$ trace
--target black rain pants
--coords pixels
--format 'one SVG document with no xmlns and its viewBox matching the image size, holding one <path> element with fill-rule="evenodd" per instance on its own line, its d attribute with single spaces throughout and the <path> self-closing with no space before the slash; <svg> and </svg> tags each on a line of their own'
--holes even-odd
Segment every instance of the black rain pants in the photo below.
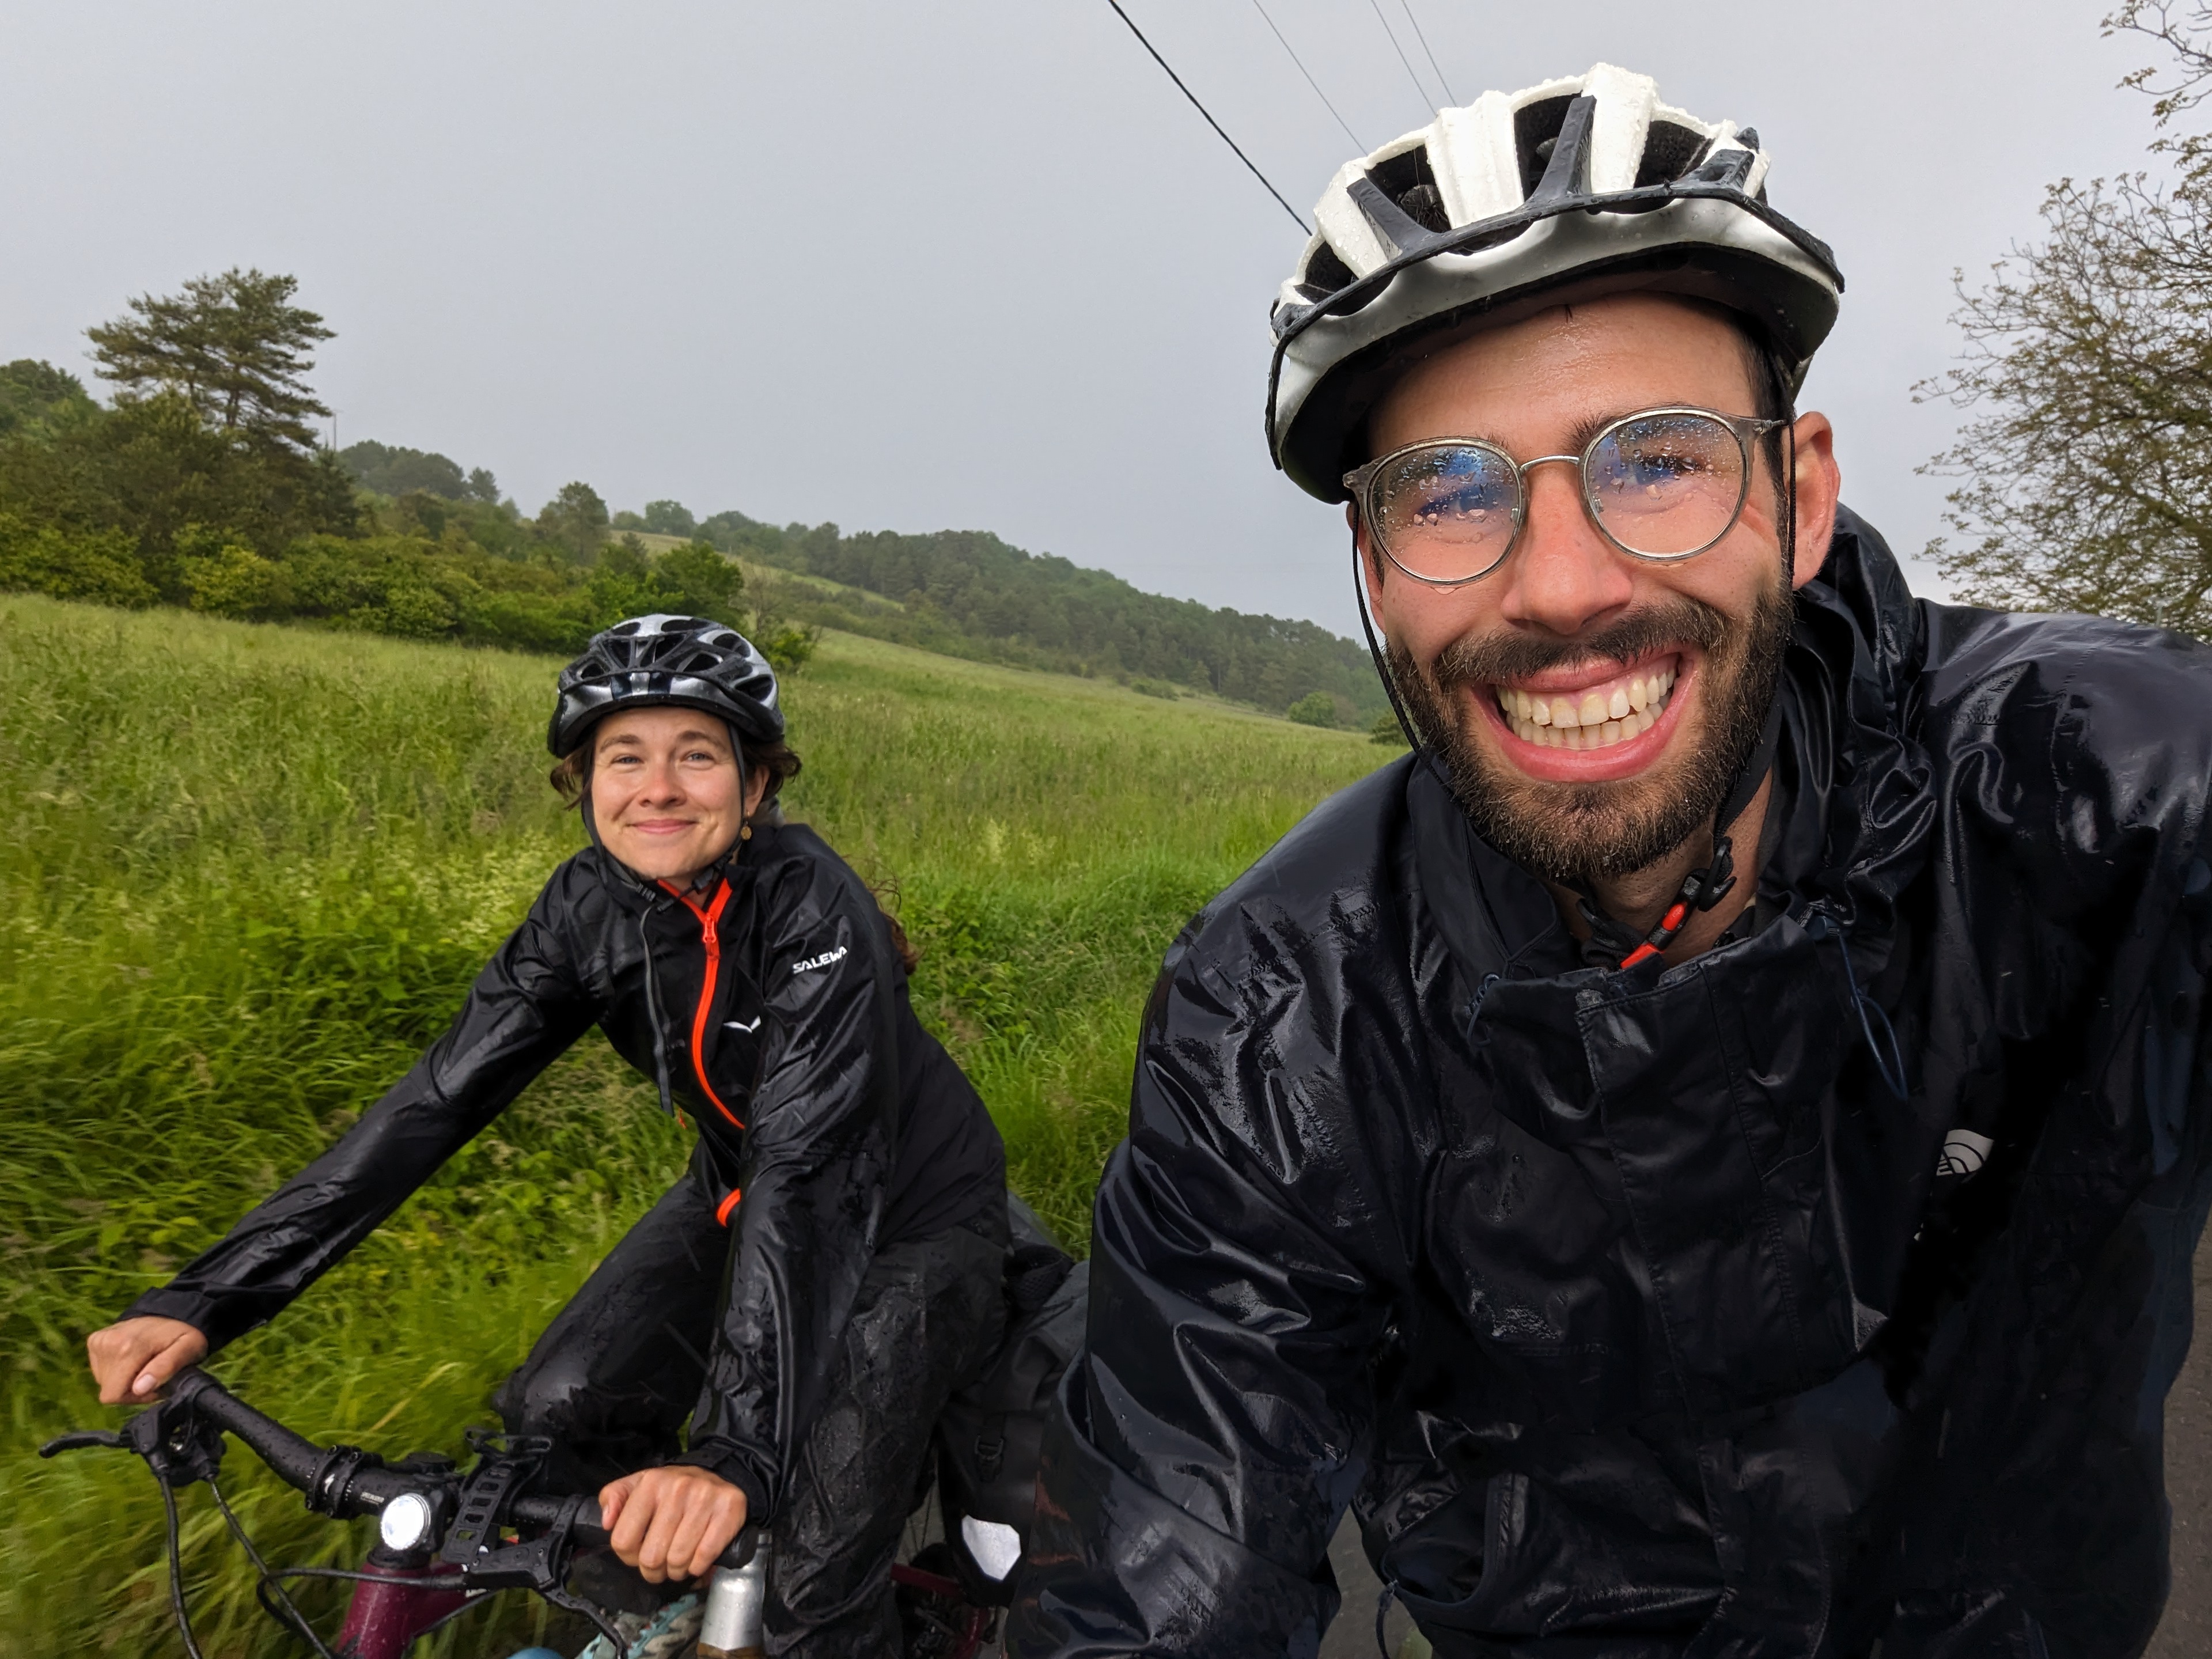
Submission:
<svg viewBox="0 0 2212 1659">
<path fill-rule="evenodd" d="M 802 1443 L 782 1512 L 774 1517 L 767 1632 L 769 1653 L 814 1659 L 879 1659 L 902 1648 L 889 1573 L 903 1524 L 927 1483 L 933 1427 L 948 1397 L 989 1361 L 1003 1335 L 1007 1220 L 1002 1206 L 929 1237 L 884 1246 L 868 1270 L 830 1371 L 823 1407 Z M 730 1240 L 700 1186 L 681 1180 L 608 1255 L 500 1389 L 495 1403 L 510 1432 L 550 1436 L 556 1447 L 544 1481 L 548 1490 L 595 1492 L 609 1480 L 670 1459 L 700 1391 Z"/>
</svg>

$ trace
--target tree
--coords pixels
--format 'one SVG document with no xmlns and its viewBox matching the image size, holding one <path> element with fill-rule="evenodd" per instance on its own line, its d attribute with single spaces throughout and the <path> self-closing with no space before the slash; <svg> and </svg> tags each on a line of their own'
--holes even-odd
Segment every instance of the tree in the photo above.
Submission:
<svg viewBox="0 0 2212 1659">
<path fill-rule="evenodd" d="M 573 482 L 562 486 L 557 495 L 541 510 L 537 521 L 539 532 L 562 547 L 577 563 L 592 563 L 608 540 L 610 517 L 604 500 L 586 483 Z"/>
<path fill-rule="evenodd" d="M 1292 702 L 1286 710 L 1287 718 L 1295 722 L 1313 726 L 1334 726 L 1338 722 L 1338 711 L 1335 700 L 1324 691 L 1315 690 Z"/>
<path fill-rule="evenodd" d="M 88 416 L 97 409 L 77 377 L 41 361 L 21 359 L 0 367 L 0 436 L 20 431 L 44 430 L 58 420 Z"/>
<path fill-rule="evenodd" d="M 672 500 L 660 500 L 647 502 L 643 512 L 643 526 L 648 532 L 690 538 L 693 537 L 699 527 L 695 517 L 679 503 Z"/>
<path fill-rule="evenodd" d="M 739 599 L 745 583 L 740 567 L 707 542 L 695 540 L 662 555 L 654 570 L 656 583 L 666 608 L 672 613 L 689 614 L 736 625 L 739 621 Z"/>
<path fill-rule="evenodd" d="M 100 374 L 131 398 L 167 388 L 180 392 L 210 426 L 252 447 L 309 453 L 317 447 L 317 435 L 307 419 L 331 413 L 306 384 L 315 343 L 335 337 L 319 315 L 290 303 L 298 284 L 292 276 L 233 269 L 221 276 L 196 277 L 173 296 L 142 295 L 129 301 L 131 315 L 88 330 Z"/>
<path fill-rule="evenodd" d="M 1938 538 L 1929 549 L 1943 574 L 1972 600 L 2009 608 L 2089 611 L 2212 636 L 2212 134 L 2173 135 L 2170 125 L 2212 93 L 2212 3 L 2133 0 L 2106 20 L 2106 33 L 2135 32 L 2161 42 L 2176 58 L 2179 75 L 2161 87 L 2155 69 L 2139 71 L 2124 83 L 2152 93 L 2162 135 L 2153 149 L 2173 159 L 2174 181 L 2159 187 L 2144 174 L 2052 185 L 2043 205 L 2044 240 L 2014 249 L 1978 292 L 1958 284 L 1966 350 L 1950 372 L 1917 388 L 1917 395 L 1978 410 L 1952 446 L 1923 470 L 1960 480 L 1945 518 L 1960 543 Z"/>
<path fill-rule="evenodd" d="M 416 490 L 451 500 L 468 499 L 472 495 L 469 481 L 458 464 L 441 453 L 388 446 L 371 440 L 349 445 L 337 458 L 351 476 L 366 488 L 395 498 Z"/>
</svg>

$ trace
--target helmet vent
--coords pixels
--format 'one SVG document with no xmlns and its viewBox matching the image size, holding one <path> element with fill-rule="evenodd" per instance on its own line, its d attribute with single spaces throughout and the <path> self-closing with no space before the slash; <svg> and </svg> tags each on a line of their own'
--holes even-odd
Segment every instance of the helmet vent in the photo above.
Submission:
<svg viewBox="0 0 2212 1659">
<path fill-rule="evenodd" d="M 1558 138 L 1574 95 L 1565 94 L 1534 100 L 1514 112 L 1515 143 L 1520 167 L 1522 200 L 1533 195 L 1550 161 L 1553 143 Z"/>
<path fill-rule="evenodd" d="M 1330 245 L 1324 240 L 1315 252 L 1309 262 L 1304 277 L 1298 287 L 1311 301 L 1319 301 L 1350 285 L 1356 280 L 1355 275 Z"/>
<path fill-rule="evenodd" d="M 1674 123 L 1655 120 L 1650 125 L 1633 185 L 1638 188 L 1670 182 L 1686 174 L 1698 162 L 1709 143 L 1703 134 Z"/>
<path fill-rule="evenodd" d="M 1425 144 L 1415 146 L 1377 164 L 1368 172 L 1370 181 L 1411 219 L 1429 231 L 1441 233 L 1451 228 Z"/>
</svg>

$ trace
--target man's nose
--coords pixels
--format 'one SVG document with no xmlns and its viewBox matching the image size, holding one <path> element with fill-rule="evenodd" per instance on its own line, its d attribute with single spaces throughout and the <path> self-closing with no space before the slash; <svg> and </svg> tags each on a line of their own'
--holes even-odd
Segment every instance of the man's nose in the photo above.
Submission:
<svg viewBox="0 0 2212 1659">
<path fill-rule="evenodd" d="M 1580 489 L 1580 467 L 1565 460 L 1533 465 L 1527 473 L 1528 507 L 1518 543 L 1504 567 L 1508 583 L 1499 599 L 1504 619 L 1537 627 L 1559 636 L 1572 636 L 1631 601 L 1634 580 L 1627 564 L 1591 523 Z"/>
</svg>

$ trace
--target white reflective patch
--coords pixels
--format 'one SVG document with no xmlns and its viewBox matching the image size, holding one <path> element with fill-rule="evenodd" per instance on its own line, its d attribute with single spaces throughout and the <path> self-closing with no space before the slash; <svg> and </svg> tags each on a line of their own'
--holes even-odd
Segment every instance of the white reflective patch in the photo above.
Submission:
<svg viewBox="0 0 2212 1659">
<path fill-rule="evenodd" d="M 833 964 L 848 954 L 848 946 L 840 945 L 832 951 L 794 963 L 791 971 L 795 975 Z"/>
<path fill-rule="evenodd" d="M 1023 1547 L 1018 1531 L 1009 1525 L 963 1516 L 960 1528 L 962 1538 L 974 1560 L 994 1580 L 1004 1580 L 1020 1559 Z"/>
<path fill-rule="evenodd" d="M 750 1023 L 742 1023 L 732 1020 L 726 1023 L 726 1028 L 749 1034 L 757 1030 L 761 1023 L 762 1017 L 757 1016 Z"/>
<path fill-rule="evenodd" d="M 1954 1129 L 1947 1134 L 1939 1158 L 1936 1173 L 1940 1176 L 1972 1176 L 1982 1168 L 1995 1142 L 1990 1138 L 1966 1129 Z"/>
</svg>

